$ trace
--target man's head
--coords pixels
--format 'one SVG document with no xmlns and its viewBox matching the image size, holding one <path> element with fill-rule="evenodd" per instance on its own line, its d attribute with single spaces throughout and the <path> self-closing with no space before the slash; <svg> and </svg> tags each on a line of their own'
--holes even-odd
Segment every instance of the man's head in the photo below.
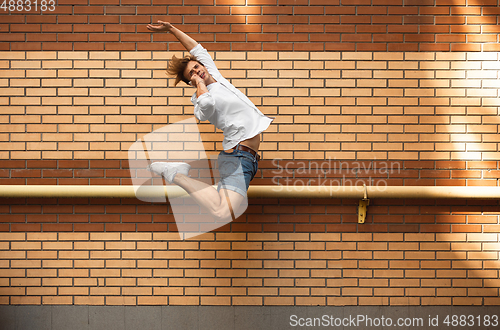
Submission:
<svg viewBox="0 0 500 330">
<path fill-rule="evenodd" d="M 200 80 L 200 79 L 204 81 L 206 86 L 207 85 L 213 82 L 214 82 L 206 67 L 199 62 L 197 61 L 189 61 L 184 71 L 184 77 L 189 80 L 195 83 L 193 84 L 196 85 L 196 82 Z"/>
<path fill-rule="evenodd" d="M 174 55 L 169 63 L 167 70 L 167 73 L 172 76 L 175 76 L 175 86 L 181 81 L 182 81 L 189 85 L 192 77 L 195 73 L 199 76 L 204 80 L 210 76 L 208 72 L 204 66 L 193 55 L 188 55 L 183 58 L 178 58 Z"/>
</svg>

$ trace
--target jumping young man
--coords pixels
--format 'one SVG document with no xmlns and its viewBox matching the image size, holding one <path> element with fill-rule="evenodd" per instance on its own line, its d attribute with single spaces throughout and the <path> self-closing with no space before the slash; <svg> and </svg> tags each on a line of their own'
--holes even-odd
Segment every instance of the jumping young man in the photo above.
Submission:
<svg viewBox="0 0 500 330">
<path fill-rule="evenodd" d="M 167 73 L 175 77 L 175 86 L 181 81 L 197 89 L 191 98 L 194 107 L 194 115 L 198 120 L 203 121 L 207 120 L 223 132 L 224 138 L 218 160 L 220 179 L 217 189 L 203 182 L 193 179 L 188 176 L 190 165 L 186 163 L 172 162 L 155 162 L 149 165 L 148 169 L 153 172 L 164 177 L 167 182 L 176 184 L 186 190 L 197 203 L 207 209 L 216 220 L 234 220 L 234 212 L 246 199 L 246 195 L 250 182 L 258 170 L 260 134 L 268 128 L 273 119 L 266 116 L 240 91 L 221 75 L 207 50 L 186 34 L 168 22 L 158 21 L 158 24 L 150 24 L 146 27 L 151 31 L 158 32 L 171 32 L 190 54 L 182 58 L 172 57 L 167 68 Z"/>
</svg>

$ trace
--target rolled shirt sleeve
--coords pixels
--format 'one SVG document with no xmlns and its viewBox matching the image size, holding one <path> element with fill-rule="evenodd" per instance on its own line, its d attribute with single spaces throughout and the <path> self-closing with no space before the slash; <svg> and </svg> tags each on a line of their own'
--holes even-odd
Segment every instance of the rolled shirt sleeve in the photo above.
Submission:
<svg viewBox="0 0 500 330">
<path fill-rule="evenodd" d="M 193 95 L 192 101 L 195 107 L 194 110 L 194 114 L 197 119 L 201 121 L 207 120 L 214 114 L 215 110 L 215 101 L 210 92 L 206 92 L 197 98 Z"/>
</svg>

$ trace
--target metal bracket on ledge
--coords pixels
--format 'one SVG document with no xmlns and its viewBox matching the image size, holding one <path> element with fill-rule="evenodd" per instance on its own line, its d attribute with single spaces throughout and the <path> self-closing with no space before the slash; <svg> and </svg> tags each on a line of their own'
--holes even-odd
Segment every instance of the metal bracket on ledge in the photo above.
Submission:
<svg viewBox="0 0 500 330">
<path fill-rule="evenodd" d="M 367 212 L 367 208 L 369 204 L 369 200 L 367 197 L 367 188 L 365 184 L 363 184 L 364 190 L 364 198 L 361 200 L 359 200 L 358 213 L 358 223 L 363 224 L 365 221 Z"/>
</svg>

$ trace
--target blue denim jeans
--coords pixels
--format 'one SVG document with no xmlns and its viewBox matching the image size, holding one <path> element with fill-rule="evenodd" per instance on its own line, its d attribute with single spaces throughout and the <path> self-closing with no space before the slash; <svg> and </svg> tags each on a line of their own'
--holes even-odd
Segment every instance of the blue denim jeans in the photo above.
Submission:
<svg viewBox="0 0 500 330">
<path fill-rule="evenodd" d="M 254 177 L 258 169 L 258 162 L 255 156 L 246 151 L 238 150 L 233 150 L 231 153 L 221 152 L 218 157 L 218 165 L 220 177 L 217 190 L 219 191 L 221 188 L 234 191 L 246 197 L 246 193 L 249 187 L 250 182 Z"/>
</svg>

